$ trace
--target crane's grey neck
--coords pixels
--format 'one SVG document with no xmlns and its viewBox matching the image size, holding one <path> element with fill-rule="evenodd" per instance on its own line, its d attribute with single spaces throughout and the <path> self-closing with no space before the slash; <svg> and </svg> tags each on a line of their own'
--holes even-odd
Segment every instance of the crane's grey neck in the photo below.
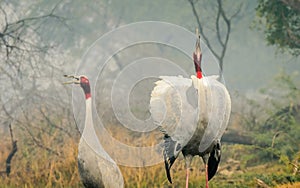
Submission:
<svg viewBox="0 0 300 188">
<path fill-rule="evenodd" d="M 98 155 L 114 164 L 116 163 L 112 160 L 112 159 L 105 151 L 102 145 L 100 144 L 98 136 L 97 137 L 93 122 L 92 113 L 92 102 L 91 98 L 87 98 L 89 99 L 86 99 L 86 112 L 85 125 L 82 136 L 81 137 L 81 141 L 85 141 L 89 146 L 90 148 L 94 150 L 97 154 Z"/>
<path fill-rule="evenodd" d="M 90 97 L 86 99 L 86 107 L 85 122 L 85 126 L 84 128 L 82 137 L 84 137 L 88 136 L 88 137 L 92 136 L 91 134 L 95 133 L 94 127 L 93 127 L 92 110 L 92 102 L 91 97 Z"/>
<path fill-rule="evenodd" d="M 98 138 L 95 131 L 93 122 L 92 113 L 92 102 L 91 98 L 87 98 L 89 99 L 86 99 L 86 106 L 85 123 L 84 128 L 81 139 L 84 139 L 87 144 L 92 148 L 99 148 L 99 143 Z"/>
<path fill-rule="evenodd" d="M 194 87 L 197 91 L 198 97 L 198 114 L 201 121 L 207 121 L 208 114 L 207 113 L 208 108 L 207 107 L 207 97 L 205 96 L 209 95 L 208 91 L 205 85 L 207 80 L 204 78 L 200 79 L 198 78 L 193 75 L 191 76 L 192 82 L 192 83 Z"/>
<path fill-rule="evenodd" d="M 99 142 L 98 137 L 97 137 L 93 122 L 92 113 L 92 102 L 91 98 L 87 98 L 89 99 L 86 99 L 86 110 L 85 121 L 85 125 L 82 136 L 81 138 L 85 140 L 85 141 L 91 148 L 96 149 L 102 149 L 102 147 Z"/>
</svg>

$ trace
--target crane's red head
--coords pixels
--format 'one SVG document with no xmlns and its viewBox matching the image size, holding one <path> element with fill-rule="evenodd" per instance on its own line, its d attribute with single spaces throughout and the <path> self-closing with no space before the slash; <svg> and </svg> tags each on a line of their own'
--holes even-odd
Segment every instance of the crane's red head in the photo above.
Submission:
<svg viewBox="0 0 300 188">
<path fill-rule="evenodd" d="M 200 46 L 200 35 L 198 34 L 198 30 L 196 30 L 196 33 L 198 36 L 196 43 L 196 48 L 194 53 L 193 54 L 193 58 L 195 67 L 196 75 L 197 73 L 197 78 L 201 79 L 202 77 L 202 71 L 201 66 L 202 54 Z"/>
<path fill-rule="evenodd" d="M 86 99 L 90 98 L 91 97 L 90 84 L 88 78 L 85 76 L 81 76 L 79 77 L 80 79 L 80 85 L 84 91 Z"/>
<path fill-rule="evenodd" d="M 67 82 L 63 83 L 66 84 L 80 84 L 80 85 L 82 88 L 85 94 L 86 99 L 91 98 L 91 93 L 89 80 L 86 76 L 82 75 L 80 76 L 64 75 L 64 76 L 69 78 L 73 78 L 74 80 Z"/>
<path fill-rule="evenodd" d="M 202 53 L 199 55 L 194 52 L 193 55 L 194 62 L 196 74 L 197 74 L 197 78 L 201 79 L 203 77 L 202 74 L 201 63 L 202 57 Z"/>
</svg>

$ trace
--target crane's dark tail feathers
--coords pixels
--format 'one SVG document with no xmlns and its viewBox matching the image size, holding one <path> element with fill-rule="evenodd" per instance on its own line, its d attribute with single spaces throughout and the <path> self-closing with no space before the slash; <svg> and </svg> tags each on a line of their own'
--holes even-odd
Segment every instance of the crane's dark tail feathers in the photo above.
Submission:
<svg viewBox="0 0 300 188">
<path fill-rule="evenodd" d="M 175 158 L 176 157 L 172 157 L 168 159 L 167 160 L 166 155 L 164 151 L 164 158 L 165 168 L 167 176 L 169 182 L 172 183 L 172 181 L 170 173 L 170 169 L 172 165 L 173 162 L 174 164 Z"/>
<path fill-rule="evenodd" d="M 164 149 L 163 153 L 164 157 L 165 168 L 167 176 L 167 177 L 170 183 L 172 183 L 170 172 L 170 169 L 173 164 L 175 161 L 179 153 L 180 150 L 181 152 L 181 147 L 180 143 L 178 143 L 172 139 L 169 135 L 165 134 L 164 139 Z"/>
<path fill-rule="evenodd" d="M 221 144 L 219 140 L 218 140 L 214 146 L 213 149 L 210 154 L 208 161 L 208 180 L 210 180 L 215 175 L 218 168 L 219 163 L 221 158 Z"/>
</svg>

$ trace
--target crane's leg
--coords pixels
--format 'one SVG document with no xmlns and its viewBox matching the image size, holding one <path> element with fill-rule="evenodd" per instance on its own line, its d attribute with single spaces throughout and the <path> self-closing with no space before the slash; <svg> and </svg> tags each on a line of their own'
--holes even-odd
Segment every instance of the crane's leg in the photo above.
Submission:
<svg viewBox="0 0 300 188">
<path fill-rule="evenodd" d="M 209 165 L 205 164 L 205 168 L 206 180 L 206 188 L 209 188 L 208 179 L 208 166 Z"/>
<path fill-rule="evenodd" d="M 189 174 L 190 168 L 186 168 L 186 188 L 188 188 L 188 186 Z"/>
<path fill-rule="evenodd" d="M 186 171 L 186 188 L 188 188 L 189 175 L 190 171 L 190 165 L 192 160 L 192 156 L 190 155 L 186 155 L 188 156 L 185 156 Z"/>
<path fill-rule="evenodd" d="M 209 188 L 208 179 L 208 162 L 209 154 L 204 154 L 206 155 L 202 156 L 203 161 L 205 165 L 205 169 L 206 183 L 206 188 Z"/>
</svg>

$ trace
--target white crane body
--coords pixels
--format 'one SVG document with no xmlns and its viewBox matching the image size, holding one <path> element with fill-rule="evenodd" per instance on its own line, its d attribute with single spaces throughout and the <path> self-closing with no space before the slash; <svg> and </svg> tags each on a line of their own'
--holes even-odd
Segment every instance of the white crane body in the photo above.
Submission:
<svg viewBox="0 0 300 188">
<path fill-rule="evenodd" d="M 118 166 L 112 158 L 108 154 L 104 149 L 100 143 L 95 131 L 92 114 L 92 98 L 91 94 L 89 81 L 86 76 L 73 76 L 65 75 L 65 77 L 73 78 L 76 79 L 65 83 L 66 84 L 80 84 L 84 92 L 86 100 L 85 103 L 86 103 L 85 108 L 86 108 L 85 115 L 85 124 L 84 129 L 79 142 L 78 151 L 78 168 L 81 180 L 83 184 L 86 188 L 120 188 L 124 187 L 124 182 L 122 174 Z"/>
<path fill-rule="evenodd" d="M 186 187 L 188 187 L 189 169 L 192 158 L 198 155 L 202 158 L 206 168 L 206 187 L 208 188 L 208 181 L 215 175 L 221 156 L 221 147 L 220 140 L 228 124 L 231 110 L 231 101 L 230 96 L 226 88 L 222 83 L 218 81 L 218 76 L 203 76 L 201 66 L 202 54 L 200 46 L 200 35 L 196 42 L 196 48 L 193 54 L 195 69 L 197 77 L 192 75 L 190 79 L 179 76 L 159 76 L 160 80 L 156 82 L 156 85 L 152 91 L 150 102 L 150 110 L 151 116 L 154 122 L 160 129 L 164 135 L 164 147 L 163 152 L 167 177 L 170 183 L 172 183 L 170 172 L 171 167 L 181 151 L 184 156 L 186 163 Z"/>
</svg>

